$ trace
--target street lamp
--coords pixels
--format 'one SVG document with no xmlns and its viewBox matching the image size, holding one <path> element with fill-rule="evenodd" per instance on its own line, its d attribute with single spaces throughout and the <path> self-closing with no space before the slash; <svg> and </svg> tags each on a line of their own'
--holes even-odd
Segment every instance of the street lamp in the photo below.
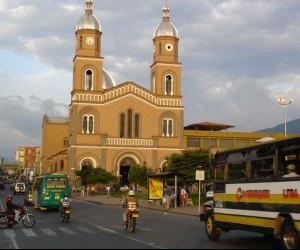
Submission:
<svg viewBox="0 0 300 250">
<path fill-rule="evenodd" d="M 292 99 L 288 101 L 287 101 L 285 97 L 281 97 L 277 99 L 278 103 L 282 105 L 284 109 L 284 118 L 285 134 L 285 138 L 287 135 L 287 123 L 286 110 L 287 106 L 293 102 L 293 100 Z"/>
</svg>

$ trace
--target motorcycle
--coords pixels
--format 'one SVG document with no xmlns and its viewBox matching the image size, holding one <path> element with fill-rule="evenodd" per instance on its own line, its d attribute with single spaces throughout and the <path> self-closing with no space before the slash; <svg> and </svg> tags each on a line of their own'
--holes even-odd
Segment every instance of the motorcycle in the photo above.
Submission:
<svg viewBox="0 0 300 250">
<path fill-rule="evenodd" d="M 61 205 L 62 206 L 61 211 L 61 221 L 64 222 L 68 223 L 70 219 L 71 211 L 71 203 L 68 201 L 63 201 Z"/>
<path fill-rule="evenodd" d="M 10 226 L 22 223 L 26 228 L 31 228 L 35 225 L 36 221 L 35 217 L 31 214 L 27 214 L 27 208 L 23 206 L 19 206 L 18 211 L 20 211 L 20 213 L 17 221 L 10 217 L 15 217 L 11 215 L 7 215 L 6 213 L 0 213 L 0 227 L 1 229 L 5 229 L 9 226 Z"/>
<path fill-rule="evenodd" d="M 129 202 L 128 206 L 127 221 L 128 222 L 124 225 L 124 229 L 127 230 L 128 228 L 131 232 L 135 232 L 136 226 L 137 222 L 136 224 L 137 219 L 139 216 L 139 211 L 134 203 L 133 207 Z M 126 205 L 121 206 L 126 209 L 127 207 Z"/>
</svg>

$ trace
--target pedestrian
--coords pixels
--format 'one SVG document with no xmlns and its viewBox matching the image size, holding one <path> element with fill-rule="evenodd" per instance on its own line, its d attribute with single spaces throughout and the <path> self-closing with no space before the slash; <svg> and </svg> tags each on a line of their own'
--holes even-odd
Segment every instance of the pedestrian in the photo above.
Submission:
<svg viewBox="0 0 300 250">
<path fill-rule="evenodd" d="M 91 193 L 92 197 L 95 197 L 95 186 L 93 184 L 91 187 Z"/>
<path fill-rule="evenodd" d="M 188 195 L 191 193 L 191 189 L 190 185 L 187 185 L 186 187 L 186 191 Z"/>
<path fill-rule="evenodd" d="M 108 184 L 106 188 L 107 198 L 110 198 L 110 186 Z"/>
<path fill-rule="evenodd" d="M 187 204 L 188 195 L 185 189 L 183 188 L 181 188 L 181 195 L 180 193 L 181 202 L 182 206 L 188 205 Z"/>
<path fill-rule="evenodd" d="M 87 196 L 89 196 L 90 192 L 90 185 L 87 185 L 86 192 Z"/>
<path fill-rule="evenodd" d="M 177 188 L 177 195 L 176 193 L 177 197 L 175 197 L 177 204 L 178 208 L 181 204 L 181 189 L 182 189 L 179 185 Z"/>
<path fill-rule="evenodd" d="M 81 187 L 81 197 L 84 197 L 85 195 L 85 188 L 83 184 Z"/>
<path fill-rule="evenodd" d="M 172 187 L 171 187 L 168 185 L 167 184 L 165 191 L 166 207 L 167 210 L 171 209 L 170 208 L 172 198 L 174 194 Z"/>
</svg>

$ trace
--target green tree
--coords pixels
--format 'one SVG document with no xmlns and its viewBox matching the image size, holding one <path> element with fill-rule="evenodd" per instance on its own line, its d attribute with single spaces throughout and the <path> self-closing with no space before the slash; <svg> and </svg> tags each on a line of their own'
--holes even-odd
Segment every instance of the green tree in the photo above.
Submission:
<svg viewBox="0 0 300 250">
<path fill-rule="evenodd" d="M 204 171 L 206 175 L 206 180 L 212 178 L 212 174 L 211 161 L 212 163 L 211 155 L 209 150 L 203 150 L 187 150 L 180 154 L 173 154 L 167 158 L 167 172 L 177 174 L 178 180 L 179 185 L 187 184 L 191 184 L 196 182 L 195 177 L 196 170 L 198 170 L 200 165 Z"/>
<path fill-rule="evenodd" d="M 93 167 L 91 166 L 87 166 L 89 167 L 86 167 L 81 170 L 79 170 L 75 171 L 76 176 L 80 177 L 81 181 L 83 185 L 87 185 L 88 183 L 88 178 L 91 174 L 93 170 Z"/>
<path fill-rule="evenodd" d="M 112 174 L 113 173 L 108 172 L 102 168 L 95 168 L 88 177 L 87 179 L 88 183 L 93 184 L 108 184 L 112 182 L 114 183 L 118 180 L 117 177 Z"/>
<path fill-rule="evenodd" d="M 135 190 L 137 190 L 137 186 L 140 185 L 146 187 L 147 185 L 147 178 L 150 171 L 144 164 L 144 166 L 138 165 L 140 164 L 136 164 L 132 166 L 131 167 L 128 174 L 128 180 L 129 182 L 134 184 L 135 188 Z"/>
</svg>

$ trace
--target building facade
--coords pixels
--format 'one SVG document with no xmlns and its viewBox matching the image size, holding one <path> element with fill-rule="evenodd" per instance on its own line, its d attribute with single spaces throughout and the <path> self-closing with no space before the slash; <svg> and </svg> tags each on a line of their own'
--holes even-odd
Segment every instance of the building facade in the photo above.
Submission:
<svg viewBox="0 0 300 250">
<path fill-rule="evenodd" d="M 184 142 L 186 150 L 210 149 L 212 153 L 221 150 L 232 149 L 251 146 L 256 145 L 262 142 L 269 140 L 276 140 L 285 138 L 285 134 L 273 133 L 251 132 L 237 132 L 227 131 L 235 126 L 231 125 L 220 124 L 208 122 L 204 122 L 202 123 L 192 124 L 184 127 Z M 287 135 L 288 137 L 296 135 Z"/>
<path fill-rule="evenodd" d="M 59 172 L 68 174 L 71 179 L 75 179 L 75 171 L 90 166 L 94 168 L 102 168 L 119 177 L 121 186 L 127 184 L 127 177 L 130 167 L 135 164 L 144 165 L 154 170 L 162 169 L 168 156 L 174 153 L 180 153 L 184 148 L 183 130 L 184 124 L 184 110 L 181 92 L 181 64 L 178 59 L 179 38 L 177 30 L 170 20 L 170 11 L 168 7 L 163 8 L 162 20 L 155 30 L 153 38 L 153 62 L 150 68 L 149 90 L 133 82 L 125 82 L 117 85 L 107 71 L 103 68 L 104 58 L 101 52 L 102 34 L 100 21 L 93 15 L 92 0 L 87 0 L 85 13 L 78 22 L 75 35 L 76 52 L 73 62 L 73 87 L 71 93 L 71 102 L 69 106 L 69 118 L 56 118 L 44 116 L 42 128 L 42 173 Z"/>
<path fill-rule="evenodd" d="M 23 180 L 31 182 L 34 176 L 34 175 L 36 163 L 41 161 L 42 148 L 39 146 L 35 146 L 37 147 L 19 147 L 17 151 L 16 149 L 15 155 L 16 165 L 20 167 L 19 172 L 18 170 L 19 176 L 18 177 Z"/>
</svg>

